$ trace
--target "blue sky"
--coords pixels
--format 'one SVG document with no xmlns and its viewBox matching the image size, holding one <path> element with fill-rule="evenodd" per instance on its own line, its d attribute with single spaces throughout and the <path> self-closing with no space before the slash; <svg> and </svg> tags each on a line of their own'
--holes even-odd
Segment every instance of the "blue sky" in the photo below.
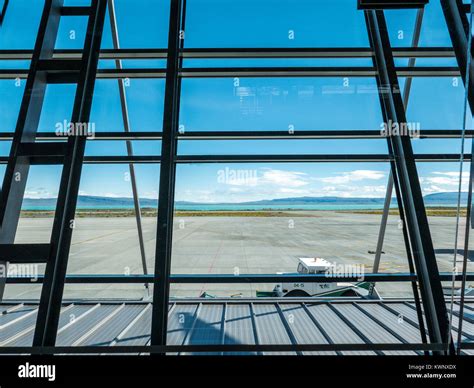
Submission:
<svg viewBox="0 0 474 388">
<path fill-rule="evenodd" d="M 309 130 L 368 129 L 379 131 L 382 120 L 374 79 L 366 78 L 244 78 L 228 79 L 185 79 L 182 84 L 180 124 L 185 131 L 244 130 Z M 185 46 L 190 48 L 225 47 L 369 47 L 363 14 L 356 10 L 356 0 L 241 0 L 237 1 L 189 0 L 186 18 Z M 176 199 L 203 202 L 231 202 L 300 196 L 383 197 L 387 183 L 388 165 L 383 163 L 266 163 L 262 164 L 207 164 L 178 166 Z M 340 154 L 349 153 L 387 153 L 386 141 L 279 140 L 275 141 L 214 141 L 182 142 L 179 146 L 179 154 L 308 153 Z M 464 90 L 459 79 L 416 78 L 413 82 L 412 92 L 406 118 L 424 129 L 458 129 L 462 128 Z M 115 0 L 121 47 L 164 47 L 167 41 L 168 1 L 136 0 Z M 132 131 L 161 131 L 163 114 L 164 80 L 132 80 L 126 88 Z M 0 49 L 32 49 L 43 2 L 30 0 L 12 0 L 4 24 L 0 29 Z M 113 196 L 132 196 L 127 165 L 87 166 L 83 170 L 81 194 Z M 97 80 L 91 119 L 97 131 L 122 131 L 117 80 Z M 371 66 L 370 60 L 187 60 L 184 65 L 188 67 L 215 66 Z M 70 85 L 50 85 L 48 89 L 40 125 L 40 131 L 53 131 L 57 122 L 70 119 L 74 88 Z M 456 163 L 419 163 L 419 173 L 424 194 L 457 190 L 460 165 Z M 0 82 L 0 131 L 14 131 L 24 84 L 9 80 Z M 421 46 L 451 46 L 438 1 L 431 1 L 426 9 Z M 29 178 L 27 193 L 28 197 L 53 197 L 57 194 L 60 166 L 34 166 Z M 392 46 L 410 46 L 416 11 L 391 11 L 386 13 Z M 56 48 L 79 48 L 83 46 L 85 18 L 63 18 Z M 158 194 L 159 165 L 136 165 L 140 196 L 154 198 Z M 459 153 L 460 140 L 417 140 L 412 141 L 416 153 Z M 125 144 L 115 142 L 89 142 L 86 155 L 125 155 Z M 135 154 L 159 155 L 161 144 L 157 141 L 142 141 L 133 143 Z M 162 67 L 165 61 L 124 61 L 124 67 Z M 454 60 L 418 60 L 420 65 L 454 65 Z M 103 47 L 112 48 L 110 26 L 107 18 Z M 28 67 L 28 62 L 0 62 L 0 67 Z M 8 154 L 9 144 L 0 142 L 0 153 Z M 113 61 L 101 61 L 100 67 L 113 67 Z M 87 2 L 70 0 L 66 4 L 75 5 Z M 398 60 L 396 64 L 405 65 L 407 60 Z"/>
</svg>

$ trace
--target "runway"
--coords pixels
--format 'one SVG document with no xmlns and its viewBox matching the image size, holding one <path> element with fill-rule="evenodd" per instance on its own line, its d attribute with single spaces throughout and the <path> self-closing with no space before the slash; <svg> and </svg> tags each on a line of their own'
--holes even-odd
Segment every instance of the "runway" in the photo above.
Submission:
<svg viewBox="0 0 474 388">
<path fill-rule="evenodd" d="M 173 237 L 172 273 L 183 274 L 273 274 L 279 272 L 295 272 L 299 257 L 320 256 L 335 264 L 352 264 L 363 265 L 366 272 L 371 272 L 375 254 L 368 251 L 375 251 L 381 216 L 368 214 L 345 213 L 330 211 L 307 211 L 303 212 L 289 212 L 282 217 L 175 217 Z M 135 217 L 98 218 L 77 218 L 68 267 L 68 274 L 143 274 L 141 262 Z M 273 284 L 187 284 L 171 286 L 171 295 L 177 297 L 196 297 L 205 292 L 218 297 L 238 296 L 249 297 L 255 296 L 256 290 L 272 290 Z M 388 223 L 380 268 L 380 272 L 409 272 L 402 232 L 397 216 L 390 216 Z M 430 217 L 429 222 L 440 271 L 452 271 L 455 225 L 455 217 Z M 65 289 L 64 298 L 141 298 L 147 295 L 143 285 L 86 285 L 68 284 Z M 21 218 L 16 243 L 49 242 L 52 218 Z M 144 237 L 148 271 L 153 274 L 155 257 L 156 218 L 146 216 L 143 220 Z M 5 298 L 19 298 L 33 299 L 39 297 L 40 285 L 6 285 Z M 390 283 L 380 284 L 376 285 L 382 296 L 411 297 L 410 284 Z M 473 271 L 474 267 L 471 261 L 467 271 Z"/>
</svg>

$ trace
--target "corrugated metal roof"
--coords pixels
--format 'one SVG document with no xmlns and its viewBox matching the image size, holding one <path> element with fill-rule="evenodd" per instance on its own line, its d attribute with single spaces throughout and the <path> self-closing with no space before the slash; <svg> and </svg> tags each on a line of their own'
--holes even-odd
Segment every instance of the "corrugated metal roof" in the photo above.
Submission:
<svg viewBox="0 0 474 388">
<path fill-rule="evenodd" d="M 261 345 L 322 344 L 395 343 L 421 343 L 415 306 L 412 301 L 309 301 L 233 300 L 176 300 L 169 304 L 168 345 L 257 344 Z M 92 346 L 149 345 L 151 326 L 151 302 L 101 302 L 100 303 L 84 302 L 64 303 L 60 318 L 57 342 L 58 346 Z M 31 346 L 37 314 L 37 303 L 14 304 L 2 303 L 0 307 L 0 346 Z M 474 342 L 474 301 L 467 301 L 463 325 L 463 341 Z M 415 352 L 399 351 L 345 351 L 341 352 L 305 352 L 305 354 L 415 354 Z M 453 318 L 453 335 L 457 335 L 456 329 L 459 319 L 459 305 L 455 303 Z M 463 350 L 469 354 L 474 354 L 473 350 Z M 297 354 L 297 352 L 289 352 L 284 354 Z"/>
</svg>

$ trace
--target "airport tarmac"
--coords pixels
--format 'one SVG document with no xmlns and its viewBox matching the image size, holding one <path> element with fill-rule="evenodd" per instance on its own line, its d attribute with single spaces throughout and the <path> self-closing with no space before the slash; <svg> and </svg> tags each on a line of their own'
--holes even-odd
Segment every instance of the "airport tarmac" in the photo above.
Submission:
<svg viewBox="0 0 474 388">
<path fill-rule="evenodd" d="M 342 264 L 363 265 L 366 272 L 371 272 L 382 215 L 347 213 L 328 211 L 306 211 L 302 212 L 289 212 L 283 217 L 213 217 L 207 216 L 175 217 L 173 241 L 172 272 L 182 274 L 274 274 L 278 272 L 295 272 L 299 257 L 322 257 L 333 263 Z M 135 217 L 102 218 L 77 218 L 68 268 L 68 274 L 143 274 Z M 380 268 L 380 272 L 408 272 L 408 266 L 400 223 L 397 216 L 390 216 L 388 223 Z M 172 285 L 171 295 L 178 297 L 198 297 L 204 292 L 217 296 L 255 296 L 256 290 L 271 290 L 274 284 L 187 284 L 183 285 Z M 124 285 L 70 284 L 65 287 L 65 298 L 143 298 L 147 293 L 143 285 Z M 430 217 L 429 222 L 440 271 L 451 271 L 453 260 L 455 225 L 455 217 Z M 21 218 L 16 243 L 49 243 L 52 218 Z M 148 273 L 153 273 L 155 249 L 156 218 L 144 217 L 143 224 Z M 4 298 L 38 298 L 41 286 L 33 285 L 7 285 Z M 390 283 L 380 284 L 376 286 L 382 296 L 411 296 L 410 284 Z M 474 271 L 474 265 L 470 261 L 468 271 Z M 464 233 L 464 220 L 460 230 Z"/>
</svg>

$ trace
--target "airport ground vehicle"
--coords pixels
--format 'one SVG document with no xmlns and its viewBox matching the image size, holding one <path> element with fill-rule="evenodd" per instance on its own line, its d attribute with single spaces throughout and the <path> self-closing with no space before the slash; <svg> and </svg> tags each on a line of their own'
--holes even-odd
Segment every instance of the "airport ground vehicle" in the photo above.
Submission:
<svg viewBox="0 0 474 388">
<path fill-rule="evenodd" d="M 362 281 L 357 283 L 337 282 L 318 283 L 312 282 L 284 283 L 276 284 L 272 292 L 257 291 L 257 297 L 367 297 L 371 294 L 377 297 L 377 293 L 374 288 L 371 293 L 371 288 L 374 287 L 372 283 Z M 322 258 L 299 258 L 297 270 L 297 274 L 330 274 L 335 265 Z"/>
</svg>

